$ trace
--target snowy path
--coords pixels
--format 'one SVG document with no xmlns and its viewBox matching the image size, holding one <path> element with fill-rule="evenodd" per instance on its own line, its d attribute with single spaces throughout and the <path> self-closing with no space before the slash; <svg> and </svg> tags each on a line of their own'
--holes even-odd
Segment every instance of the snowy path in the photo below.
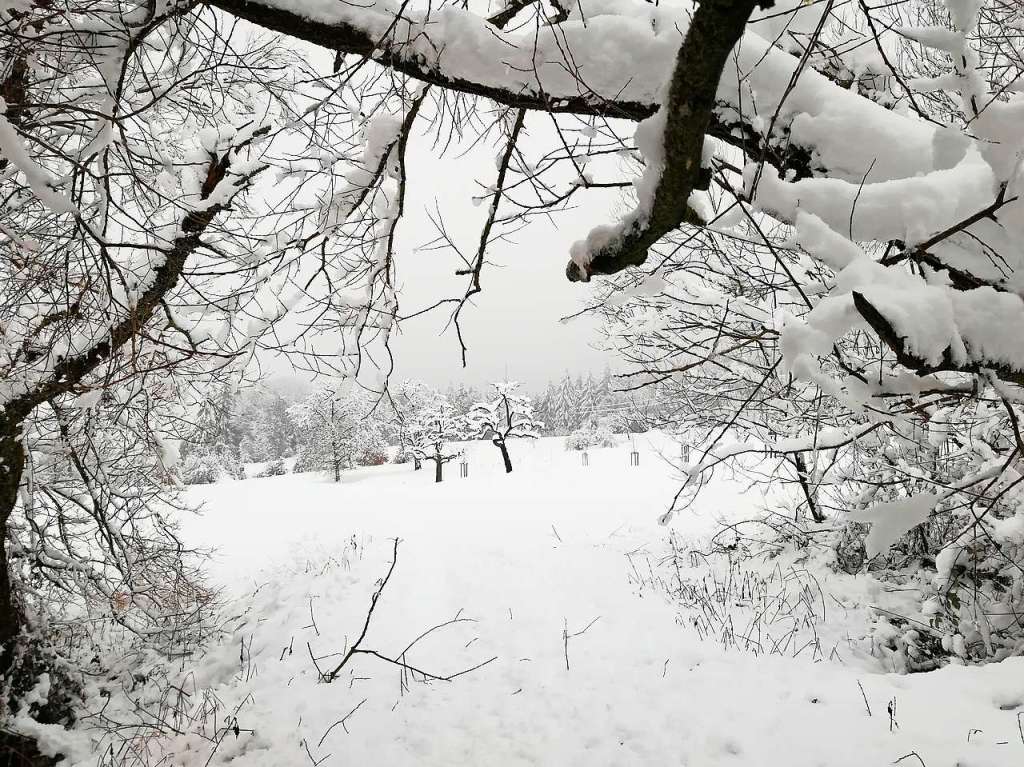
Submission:
<svg viewBox="0 0 1024 767">
<path fill-rule="evenodd" d="M 435 487 L 426 473 L 391 466 L 367 471 L 338 486 L 298 476 L 256 480 L 206 487 L 207 514 L 185 527 L 189 539 L 221 548 L 213 575 L 239 592 L 257 583 L 263 585 L 235 643 L 211 654 L 198 678 L 227 702 L 243 702 L 238 723 L 256 734 L 225 739 L 211 764 L 297 766 L 324 759 L 323 764 L 437 765 L 745 765 L 771 767 L 885 765 L 915 751 L 903 764 L 1009 767 L 1024 762 L 1024 744 L 1016 726 L 1024 695 L 1024 663 L 1017 661 L 982 669 L 948 669 L 926 676 L 896 677 L 806 659 L 758 658 L 703 642 L 675 623 L 675 609 L 654 596 L 638 597 L 626 553 L 642 568 L 646 551 L 657 553 L 665 532 L 654 521 L 674 482 L 650 449 L 643 452 L 641 468 L 628 468 L 626 448 L 597 452 L 586 469 L 553 440 L 522 449 L 516 473 L 507 477 L 491 470 L 498 458 L 487 444 L 473 445 L 469 479 L 460 479 L 453 463 L 448 481 Z M 399 669 L 371 656 L 358 656 L 332 685 L 318 684 L 306 641 L 324 669 L 358 632 L 376 579 L 386 572 L 392 537 L 402 538 L 396 569 L 378 605 L 364 646 L 393 657 L 425 629 L 460 614 L 476 621 L 442 628 L 414 647 L 406 662 L 444 676 L 494 657 L 495 661 L 452 682 L 401 686 Z M 712 529 L 714 513 L 758 502 L 723 481 L 701 511 L 678 522 L 677 529 L 698 536 Z M 174 749 L 194 748 L 198 765 L 210 755 L 208 745 L 183 739 Z M 891 733 L 886 704 L 895 697 L 898 727 Z M 568 641 L 568 670 L 563 634 L 589 627 Z M 252 643 L 239 669 L 242 638 Z M 330 727 L 365 700 L 343 725 Z M 357 554 L 345 542 L 356 536 Z"/>
</svg>

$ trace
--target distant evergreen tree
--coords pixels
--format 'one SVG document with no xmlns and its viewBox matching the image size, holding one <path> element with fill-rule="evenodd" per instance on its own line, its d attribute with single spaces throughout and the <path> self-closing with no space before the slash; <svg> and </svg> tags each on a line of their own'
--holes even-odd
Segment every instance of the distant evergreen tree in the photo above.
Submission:
<svg viewBox="0 0 1024 767">
<path fill-rule="evenodd" d="M 545 390 L 537 399 L 535 410 L 538 418 L 545 424 L 545 428 L 548 433 L 554 433 L 558 430 L 557 408 L 556 404 L 557 400 L 557 391 L 553 383 L 549 381 Z"/>
<path fill-rule="evenodd" d="M 446 399 L 458 414 L 465 415 L 471 411 L 477 402 L 481 400 L 483 396 L 480 391 L 475 388 L 461 384 L 457 386 L 449 386 L 444 395 Z"/>
<path fill-rule="evenodd" d="M 555 423 L 559 434 L 564 434 L 573 431 L 575 419 L 573 413 L 576 404 L 574 384 L 567 372 L 558 386 L 554 406 Z"/>
<path fill-rule="evenodd" d="M 237 443 L 232 440 L 237 435 L 233 427 L 233 416 L 237 403 L 237 394 L 229 387 L 225 386 L 199 405 L 193 428 L 183 439 L 180 449 L 180 457 L 182 462 L 181 475 L 185 484 L 197 484 L 213 482 L 223 478 L 245 478 Z"/>
<path fill-rule="evenodd" d="M 252 427 L 254 446 L 256 450 L 256 461 L 273 461 L 292 455 L 295 450 L 295 425 L 288 411 L 289 403 L 279 394 L 272 392 L 261 398 L 257 418 Z"/>
</svg>

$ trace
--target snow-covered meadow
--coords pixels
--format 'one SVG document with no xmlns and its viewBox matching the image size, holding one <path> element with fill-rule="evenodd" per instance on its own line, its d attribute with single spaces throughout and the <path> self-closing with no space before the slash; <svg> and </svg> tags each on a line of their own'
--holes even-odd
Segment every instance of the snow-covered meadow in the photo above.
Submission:
<svg viewBox="0 0 1024 767">
<path fill-rule="evenodd" d="M 765 565 L 763 572 L 809 568 L 801 583 L 820 582 L 825 619 L 815 619 L 819 648 L 807 648 L 804 630 L 781 650 L 757 653 L 694 628 L 692 611 L 682 609 L 654 585 L 673 576 L 698 584 L 713 571 L 699 562 L 668 563 L 667 535 L 698 548 L 723 522 L 757 515 L 764 499 L 719 476 L 692 509 L 661 528 L 656 519 L 679 484 L 668 461 L 679 449 L 663 436 L 635 437 L 640 466 L 630 466 L 631 444 L 590 450 L 588 466 L 557 437 L 510 444 L 515 471 L 504 475 L 497 450 L 485 441 L 467 446 L 468 478 L 451 462 L 442 485 L 407 463 L 346 472 L 340 485 L 312 474 L 229 481 L 190 490 L 191 499 L 204 503 L 203 515 L 183 520 L 186 541 L 216 548 L 210 575 L 225 588 L 224 634 L 201 654 L 174 666 L 158 701 L 142 687 L 137 711 L 118 714 L 124 722 L 143 721 L 142 709 L 166 712 L 169 735 L 131 739 L 141 764 L 299 767 L 303 765 L 741 765 L 781 767 L 907 764 L 1006 767 L 1024 762 L 1024 661 L 1017 657 L 998 664 L 908 676 L 888 673 L 855 633 L 883 587 L 866 575 L 840 577 L 817 565 L 788 561 Z M 324 682 L 360 637 L 371 601 L 392 563 L 396 537 L 398 559 L 377 602 L 360 650 L 330 682 Z M 79 764 L 94 764 L 108 741 L 78 746 Z M 750 616 L 737 589 L 734 617 Z"/>
</svg>

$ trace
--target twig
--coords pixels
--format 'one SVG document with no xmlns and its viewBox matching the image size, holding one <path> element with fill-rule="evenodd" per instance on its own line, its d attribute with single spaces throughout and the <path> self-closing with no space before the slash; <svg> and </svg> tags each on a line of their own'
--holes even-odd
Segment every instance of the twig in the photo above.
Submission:
<svg viewBox="0 0 1024 767">
<path fill-rule="evenodd" d="M 574 633 L 570 634 L 567 627 L 567 619 L 564 619 L 563 638 L 565 662 L 567 671 L 570 669 L 570 665 L 568 651 L 568 641 L 570 638 L 574 638 L 583 634 L 600 619 L 601 616 L 597 616 L 592 620 L 582 629 Z"/>
<path fill-rule="evenodd" d="M 345 723 L 348 718 L 352 716 L 368 699 L 364 698 L 351 710 L 342 718 L 331 725 L 325 732 L 316 746 L 319 748 L 333 729 L 340 724 L 348 735 L 348 731 Z"/>
<path fill-rule="evenodd" d="M 927 767 L 924 761 L 916 751 L 913 751 L 895 760 L 894 764 L 897 764 L 908 758 L 913 757 L 917 759 L 921 767 Z"/>
<path fill-rule="evenodd" d="M 312 651 L 310 643 L 307 640 L 307 649 L 309 653 L 311 659 L 318 673 L 318 679 L 322 681 L 332 681 L 332 679 L 327 679 L 327 676 L 322 672 Z"/>
<path fill-rule="evenodd" d="M 862 685 L 858 679 L 858 685 L 860 689 L 869 717 L 871 717 L 872 713 L 866 694 Z"/>
<path fill-rule="evenodd" d="M 317 624 L 315 620 L 313 608 L 313 600 L 310 596 L 309 602 L 309 606 L 311 621 L 310 625 L 303 628 L 306 628 L 312 627 L 318 637 L 320 634 Z"/>
<path fill-rule="evenodd" d="M 345 665 L 358 650 L 367 633 L 377 603 L 392 575 L 396 566 L 399 540 L 396 536 L 394 542 L 392 563 L 380 585 L 371 598 L 371 603 L 361 632 L 358 638 L 348 650 L 337 667 L 324 677 L 324 681 L 332 683 Z"/>
<path fill-rule="evenodd" d="M 485 661 L 468 668 L 446 676 L 439 675 L 424 671 L 401 660 L 390 658 L 374 650 L 360 649 L 355 651 L 357 653 L 370 655 L 399 667 L 406 671 L 419 674 L 426 679 L 433 681 L 443 681 L 448 682 L 458 677 L 479 669 L 498 659 L 498 656 L 494 656 Z"/>
</svg>

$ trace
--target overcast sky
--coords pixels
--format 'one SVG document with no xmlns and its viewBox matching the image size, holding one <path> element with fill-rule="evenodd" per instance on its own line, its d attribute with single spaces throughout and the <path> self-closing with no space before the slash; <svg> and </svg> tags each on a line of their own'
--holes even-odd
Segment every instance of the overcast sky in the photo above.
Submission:
<svg viewBox="0 0 1024 767">
<path fill-rule="evenodd" d="M 393 343 L 398 376 L 421 378 L 436 386 L 461 381 L 478 385 L 510 377 L 535 389 L 566 373 L 600 372 L 614 360 L 594 347 L 599 338 L 593 318 L 583 317 L 562 324 L 560 318 L 578 311 L 591 288 L 568 282 L 564 275 L 570 245 L 609 214 L 607 197 L 557 217 L 558 228 L 542 217 L 514 235 L 514 242 L 499 241 L 492 244 L 482 278 L 483 292 L 474 297 L 473 305 L 463 312 L 462 325 L 468 348 L 466 369 L 461 368 L 459 343 L 453 329 L 444 330 L 451 311 L 443 310 L 404 323 Z M 425 212 L 439 206 L 448 232 L 467 256 L 475 251 L 489 202 L 473 205 L 472 197 L 482 194 L 480 185 L 469 185 L 474 179 L 485 186 L 495 182 L 494 148 L 488 146 L 461 157 L 454 151 L 437 160 L 428 139 L 421 137 L 409 148 L 409 216 L 400 227 L 398 264 L 401 314 L 407 314 L 444 296 L 457 296 L 465 289 L 466 279 L 452 274 L 461 263 L 453 254 L 416 248 L 433 239 L 436 231 Z"/>
</svg>

